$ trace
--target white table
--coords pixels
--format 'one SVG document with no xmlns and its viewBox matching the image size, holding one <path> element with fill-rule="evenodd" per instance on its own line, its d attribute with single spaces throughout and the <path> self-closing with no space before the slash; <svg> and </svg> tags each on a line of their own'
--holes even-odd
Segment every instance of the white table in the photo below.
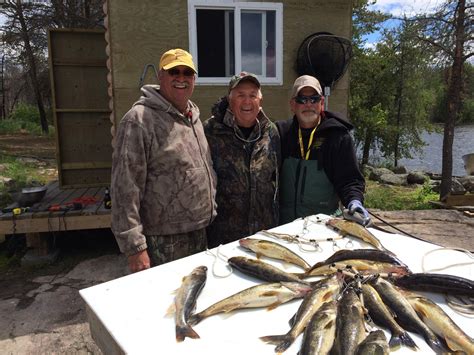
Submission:
<svg viewBox="0 0 474 355">
<path fill-rule="evenodd" d="M 214 277 L 212 273 L 214 258 L 203 252 L 198 254 L 82 290 L 80 294 L 85 301 L 92 336 L 104 353 L 196 355 L 207 354 L 274 354 L 274 345 L 266 344 L 260 340 L 260 336 L 286 333 L 289 329 L 288 321 L 298 308 L 300 301 L 295 300 L 270 311 L 263 309 L 236 311 L 230 315 L 215 315 L 204 320 L 193 328 L 202 339 L 187 339 L 180 343 L 176 343 L 174 317 L 166 318 L 165 313 L 174 300 L 173 291 L 179 288 L 182 278 L 199 265 L 205 265 L 209 268 L 207 282 L 198 299 L 196 311 L 200 311 L 212 304 L 230 295 L 260 282 L 237 271 L 225 278 Z M 422 272 L 422 258 L 425 253 L 439 247 L 433 244 L 396 234 L 390 234 L 371 229 L 385 247 L 392 251 L 415 272 Z M 472 263 L 472 259 L 458 251 L 442 251 L 426 256 L 425 264 L 426 270 L 456 263 Z M 468 335 L 474 337 L 474 320 L 457 314 L 444 304 L 444 297 L 433 294 L 426 294 L 439 304 Z M 301 252 L 296 244 L 281 243 L 303 256 L 311 264 L 325 259 L 334 253 L 332 242 L 321 242 L 323 252 Z M 338 235 L 323 224 L 309 222 L 308 227 L 309 233 L 306 237 L 319 238 L 333 237 Z M 297 220 L 271 230 L 279 233 L 302 234 L 303 220 Z M 240 248 L 237 241 L 220 247 L 220 252 L 229 257 L 241 255 L 255 257 Z M 474 279 L 473 264 L 455 267 L 441 272 Z M 433 353 L 422 338 L 410 333 L 421 350 L 415 353 L 404 346 L 396 354 L 420 354 Z M 300 268 L 264 258 L 262 259 L 288 271 L 301 272 Z M 352 238 L 343 238 L 337 242 L 343 248 L 349 240 L 353 240 L 353 248 L 369 246 Z M 301 335 L 284 354 L 296 354 L 301 346 Z M 219 261 L 215 266 L 219 274 L 227 271 Z M 257 233 L 254 238 L 276 240 Z M 311 216 L 310 221 L 316 221 L 316 216 Z M 317 215 L 322 218 L 327 216 Z"/>
</svg>

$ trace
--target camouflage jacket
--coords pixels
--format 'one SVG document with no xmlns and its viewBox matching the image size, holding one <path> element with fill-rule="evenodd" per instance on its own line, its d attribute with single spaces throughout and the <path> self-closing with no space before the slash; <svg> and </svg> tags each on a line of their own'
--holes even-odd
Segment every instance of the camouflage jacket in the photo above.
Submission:
<svg viewBox="0 0 474 355">
<path fill-rule="evenodd" d="M 112 229 L 122 252 L 129 256 L 147 248 L 145 235 L 166 235 L 187 232 L 207 227 L 216 215 L 215 190 L 216 186 L 216 177 L 212 167 L 211 155 L 199 116 L 198 106 L 189 101 L 190 117 L 183 115 L 161 96 L 158 85 L 147 85 L 142 88 L 142 96 L 125 115 L 120 123 L 115 139 L 115 147 L 113 155 L 111 191 L 112 203 Z"/>
<path fill-rule="evenodd" d="M 216 200 L 218 206 L 217 217 L 208 229 L 208 242 L 211 247 L 230 242 L 251 235 L 260 230 L 276 226 L 278 222 L 278 170 L 280 159 L 280 141 L 278 131 L 274 123 L 270 121 L 262 110 L 258 115 L 259 124 L 256 124 L 248 139 L 244 139 L 239 127 L 235 124 L 233 113 L 228 109 L 228 101 L 223 97 L 213 108 L 213 116 L 204 123 L 204 130 L 210 146 L 215 171 L 218 179 Z"/>
</svg>

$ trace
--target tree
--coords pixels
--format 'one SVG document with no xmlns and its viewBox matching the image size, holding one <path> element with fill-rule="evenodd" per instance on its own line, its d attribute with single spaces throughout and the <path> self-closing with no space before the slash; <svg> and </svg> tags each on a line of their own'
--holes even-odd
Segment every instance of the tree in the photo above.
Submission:
<svg viewBox="0 0 474 355">
<path fill-rule="evenodd" d="M 463 95 L 464 71 L 464 64 L 474 53 L 474 29 L 472 25 L 474 4 L 470 2 L 467 6 L 465 0 L 454 1 L 449 0 L 440 6 L 438 10 L 430 16 L 425 15 L 411 19 L 420 25 L 420 32 L 419 39 L 432 48 L 438 59 L 440 64 L 449 67 L 446 104 L 446 114 L 444 126 L 442 157 L 442 177 L 440 189 L 440 195 L 441 199 L 451 191 L 452 177 L 452 149 L 454 138 L 454 129 L 456 120 L 460 117 Z"/>
</svg>

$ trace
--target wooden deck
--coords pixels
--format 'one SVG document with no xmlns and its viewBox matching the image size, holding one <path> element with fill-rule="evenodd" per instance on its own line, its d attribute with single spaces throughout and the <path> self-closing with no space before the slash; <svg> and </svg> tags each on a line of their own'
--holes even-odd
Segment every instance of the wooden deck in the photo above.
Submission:
<svg viewBox="0 0 474 355">
<path fill-rule="evenodd" d="M 29 211 L 15 216 L 11 213 L 0 213 L 0 235 L 23 233 L 59 232 L 60 231 L 110 228 L 111 220 L 110 209 L 104 209 L 103 199 L 105 188 L 99 187 L 68 189 L 60 189 L 57 181 L 49 183 L 47 192 L 41 201 L 31 207 Z M 72 210 L 53 212 L 48 211 L 51 205 L 58 205 L 63 206 L 71 204 L 74 200 L 79 201 L 84 201 L 82 208 L 76 210 Z"/>
</svg>

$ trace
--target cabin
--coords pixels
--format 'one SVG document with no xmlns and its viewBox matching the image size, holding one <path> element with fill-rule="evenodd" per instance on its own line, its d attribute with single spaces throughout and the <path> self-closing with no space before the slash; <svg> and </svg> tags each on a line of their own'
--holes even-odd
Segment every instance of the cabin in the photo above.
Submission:
<svg viewBox="0 0 474 355">
<path fill-rule="evenodd" d="M 273 121 L 290 118 L 289 95 L 294 80 L 301 74 L 313 74 L 321 81 L 328 96 L 329 109 L 347 114 L 349 86 L 349 76 L 346 70 L 351 54 L 350 47 L 352 0 L 283 0 L 251 2 L 228 0 L 183 0 L 167 1 L 145 0 L 140 1 L 108 0 L 104 4 L 104 29 L 91 30 L 75 29 L 57 29 L 49 31 L 49 58 L 53 112 L 56 129 L 56 145 L 59 181 L 51 186 L 42 201 L 24 213 L 14 216 L 11 212 L 0 215 L 0 234 L 36 233 L 35 239 L 30 238 L 30 245 L 45 244 L 37 234 L 57 230 L 110 228 L 110 212 L 103 203 L 105 187 L 109 185 L 114 132 L 121 119 L 140 95 L 140 87 L 145 84 L 158 84 L 156 74 L 162 53 L 171 48 L 184 48 L 192 54 L 198 70 L 195 90 L 192 99 L 200 108 L 202 121 L 210 117 L 211 108 L 218 98 L 226 94 L 230 77 L 242 71 L 248 71 L 257 75 L 262 85 L 263 109 Z M 58 211 L 48 210 L 51 205 L 58 207 Z"/>
</svg>

